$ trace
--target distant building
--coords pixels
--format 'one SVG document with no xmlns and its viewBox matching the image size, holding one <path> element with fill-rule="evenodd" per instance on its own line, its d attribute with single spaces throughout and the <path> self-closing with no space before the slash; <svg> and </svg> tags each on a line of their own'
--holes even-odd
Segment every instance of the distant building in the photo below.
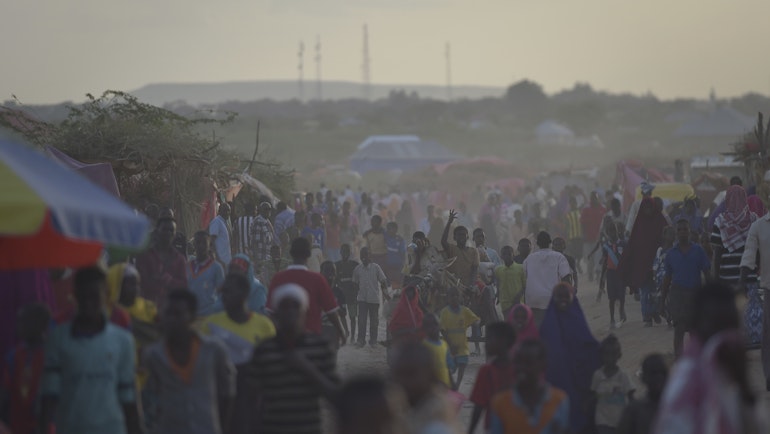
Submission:
<svg viewBox="0 0 770 434">
<path fill-rule="evenodd" d="M 350 158 L 350 169 L 360 174 L 373 171 L 411 171 L 438 164 L 442 164 L 457 160 L 459 156 L 435 141 L 424 141 L 417 136 L 409 135 L 383 135 L 381 136 L 370 136 L 359 145 L 356 152 Z"/>
<path fill-rule="evenodd" d="M 726 138 L 734 138 L 742 135 L 750 131 L 755 124 L 756 120 L 750 116 L 743 114 L 728 106 L 721 106 L 686 121 L 675 131 L 674 136 L 684 138 L 709 138 L 713 137 Z"/>
<path fill-rule="evenodd" d="M 535 130 L 537 143 L 541 145 L 565 145 L 569 146 L 574 144 L 576 137 L 575 133 L 568 127 L 562 124 L 552 120 L 546 120 L 538 125 Z"/>
</svg>

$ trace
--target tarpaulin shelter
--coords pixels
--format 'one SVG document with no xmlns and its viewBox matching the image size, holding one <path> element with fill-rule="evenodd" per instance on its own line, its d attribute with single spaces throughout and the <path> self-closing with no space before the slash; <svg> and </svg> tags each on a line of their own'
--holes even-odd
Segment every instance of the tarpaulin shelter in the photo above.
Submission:
<svg viewBox="0 0 770 434">
<path fill-rule="evenodd" d="M 360 174 L 373 171 L 410 171 L 437 164 L 447 163 L 459 159 L 457 155 L 435 141 L 425 141 L 416 136 L 408 135 L 384 135 L 382 136 L 370 136 L 358 146 L 357 150 L 350 158 L 350 169 Z"/>
<path fill-rule="evenodd" d="M 636 188 L 644 181 L 652 183 L 665 183 L 673 181 L 672 177 L 656 169 L 645 167 L 642 162 L 635 160 L 624 160 L 617 163 L 615 183 L 620 186 L 623 194 L 623 201 L 624 207 L 627 211 L 636 198 Z"/>
<path fill-rule="evenodd" d="M 61 151 L 51 146 L 47 146 L 45 149 L 48 156 L 54 160 L 73 170 L 77 171 L 95 184 L 100 186 L 110 193 L 117 197 L 120 197 L 118 186 L 111 164 L 107 163 L 103 163 L 87 164 L 79 161 L 73 158 Z"/>
</svg>

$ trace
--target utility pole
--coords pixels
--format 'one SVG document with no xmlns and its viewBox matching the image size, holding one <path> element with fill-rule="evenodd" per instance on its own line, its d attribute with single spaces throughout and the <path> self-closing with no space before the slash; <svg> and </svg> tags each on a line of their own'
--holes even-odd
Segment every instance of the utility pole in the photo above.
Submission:
<svg viewBox="0 0 770 434">
<path fill-rule="evenodd" d="M 449 42 L 446 42 L 445 47 L 446 76 L 446 84 L 447 100 L 450 101 L 453 99 L 452 85 L 451 54 L 451 46 Z"/>
<path fill-rule="evenodd" d="M 315 48 L 316 53 L 315 54 L 316 78 L 316 97 L 320 102 L 323 98 L 322 89 L 321 60 L 322 62 L 321 49 L 321 42 L 320 35 L 317 35 L 316 43 Z"/>
<path fill-rule="evenodd" d="M 304 51 L 305 49 L 303 41 L 300 41 L 298 51 L 298 82 L 299 100 L 304 102 Z"/>
<path fill-rule="evenodd" d="M 362 67 L 363 89 L 363 95 L 365 100 L 370 100 L 371 96 L 371 73 L 370 66 L 371 60 L 370 58 L 369 47 L 368 26 L 365 24 L 363 28 L 363 60 Z"/>
</svg>

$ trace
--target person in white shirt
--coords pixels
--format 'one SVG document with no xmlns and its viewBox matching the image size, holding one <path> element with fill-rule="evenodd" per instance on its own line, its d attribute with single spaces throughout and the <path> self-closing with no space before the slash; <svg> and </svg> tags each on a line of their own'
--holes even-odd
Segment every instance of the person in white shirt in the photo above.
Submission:
<svg viewBox="0 0 770 434">
<path fill-rule="evenodd" d="M 209 233 L 211 237 L 211 242 L 214 247 L 217 259 L 223 266 L 226 270 L 232 258 L 230 239 L 230 231 L 228 221 L 231 210 L 229 204 L 223 202 L 219 208 L 218 216 L 209 223 Z"/>
<path fill-rule="evenodd" d="M 535 321 L 539 328 L 552 296 L 553 288 L 559 283 L 563 281 L 571 284 L 571 268 L 566 257 L 562 254 L 551 249 L 551 235 L 544 231 L 540 231 L 537 236 L 537 244 L 540 249 L 532 253 L 525 259 L 523 264 L 526 278 L 525 299 L 528 306 L 532 309 Z"/>
</svg>

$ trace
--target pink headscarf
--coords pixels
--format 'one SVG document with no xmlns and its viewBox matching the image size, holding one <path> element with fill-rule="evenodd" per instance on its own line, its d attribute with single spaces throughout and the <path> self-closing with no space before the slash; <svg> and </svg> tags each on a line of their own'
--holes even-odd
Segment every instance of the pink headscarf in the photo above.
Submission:
<svg viewBox="0 0 770 434">
<path fill-rule="evenodd" d="M 723 245 L 729 252 L 733 252 L 745 246 L 749 228 L 753 222 L 757 219 L 757 215 L 750 211 L 748 204 L 746 192 L 741 186 L 735 185 L 727 189 L 725 203 L 726 207 L 724 212 L 716 218 L 714 224 L 719 229 Z"/>
<path fill-rule="evenodd" d="M 507 322 L 508 322 L 515 327 L 514 320 L 514 312 L 518 309 L 523 309 L 526 313 L 527 317 L 526 324 L 523 330 L 519 331 L 517 329 L 517 334 L 516 338 L 517 344 L 526 340 L 539 338 L 539 333 L 538 328 L 535 322 L 533 313 L 530 307 L 525 304 L 516 304 L 510 311 L 507 318 Z"/>
<path fill-rule="evenodd" d="M 752 195 L 748 196 L 747 201 L 750 211 L 757 215 L 757 217 L 761 217 L 768 213 L 761 199 L 757 194 Z"/>
</svg>

